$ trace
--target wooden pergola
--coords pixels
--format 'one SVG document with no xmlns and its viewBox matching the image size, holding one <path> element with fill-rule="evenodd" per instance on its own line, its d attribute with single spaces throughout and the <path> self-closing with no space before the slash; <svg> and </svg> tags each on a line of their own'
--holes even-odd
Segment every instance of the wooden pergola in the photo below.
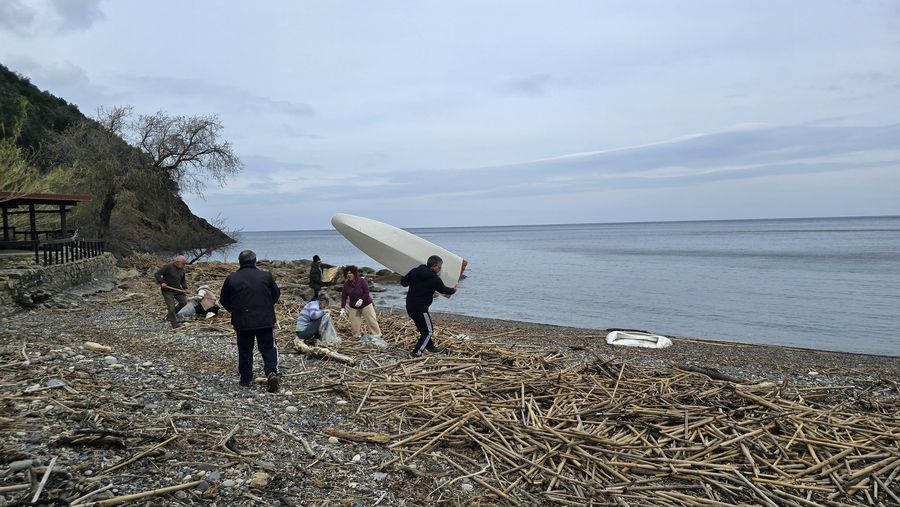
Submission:
<svg viewBox="0 0 900 507">
<path fill-rule="evenodd" d="M 0 238 L 0 249 L 9 250 L 28 250 L 34 252 L 36 263 L 39 259 L 39 251 L 50 252 L 58 251 L 63 254 L 63 262 L 67 262 L 69 257 L 78 258 L 84 256 L 74 250 L 79 249 L 75 232 L 67 228 L 67 215 L 77 203 L 93 200 L 90 195 L 76 194 L 60 194 L 17 192 L 0 192 L 0 212 L 2 212 L 2 238 Z M 37 215 L 58 215 L 58 228 L 50 228 L 45 225 L 43 229 L 38 229 Z M 11 216 L 28 215 L 28 228 L 23 230 L 19 227 L 9 225 Z M 52 262 L 45 257 L 45 265 Z"/>
</svg>

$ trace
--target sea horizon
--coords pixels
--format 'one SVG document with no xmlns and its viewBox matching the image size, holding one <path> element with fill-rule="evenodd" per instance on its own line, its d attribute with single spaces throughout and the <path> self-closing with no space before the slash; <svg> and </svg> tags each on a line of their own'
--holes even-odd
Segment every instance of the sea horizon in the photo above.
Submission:
<svg viewBox="0 0 900 507">
<path fill-rule="evenodd" d="M 406 230 L 455 229 L 469 229 L 515 227 L 538 227 L 571 226 L 614 225 L 667 224 L 694 223 L 740 222 L 777 221 L 838 219 L 867 219 L 890 218 L 900 218 L 900 215 L 848 215 L 846 216 L 814 216 L 792 217 L 749 218 L 713 219 L 679 220 L 626 221 L 612 222 L 584 222 L 525 224 L 472 225 L 425 226 L 397 227 Z M 237 234 L 246 232 L 251 233 L 307 232 L 317 232 L 334 231 L 333 227 L 325 229 L 276 229 L 242 230 Z"/>
</svg>

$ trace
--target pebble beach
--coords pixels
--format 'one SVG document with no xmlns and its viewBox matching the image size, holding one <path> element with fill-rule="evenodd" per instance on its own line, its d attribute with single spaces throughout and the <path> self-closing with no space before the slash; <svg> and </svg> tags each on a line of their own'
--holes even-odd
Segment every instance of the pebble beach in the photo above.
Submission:
<svg viewBox="0 0 900 507">
<path fill-rule="evenodd" d="M 293 321 L 303 302 L 302 267 L 272 269 L 285 289 L 277 311 L 282 385 L 280 393 L 267 393 L 264 385 L 239 388 L 235 368 L 236 348 L 226 312 L 171 330 L 156 286 L 146 273 L 150 265 L 121 268 L 114 290 L 81 296 L 61 294 L 43 306 L 0 319 L 0 504 L 26 503 L 100 505 L 130 502 L 140 505 L 495 505 L 499 504 L 684 505 L 764 504 L 789 505 L 896 505 L 900 487 L 900 358 L 672 337 L 674 346 L 661 350 L 612 347 L 604 342 L 607 330 L 581 329 L 435 313 L 437 345 L 450 347 L 448 356 L 405 357 L 418 336 L 402 310 L 377 307 L 387 348 L 382 349 L 350 339 L 347 321 L 337 321 L 344 342 L 336 349 L 349 363 L 302 353 L 293 346 Z M 189 266 L 188 278 L 217 289 L 233 265 Z M 713 379 L 719 373 L 738 382 Z"/>
</svg>

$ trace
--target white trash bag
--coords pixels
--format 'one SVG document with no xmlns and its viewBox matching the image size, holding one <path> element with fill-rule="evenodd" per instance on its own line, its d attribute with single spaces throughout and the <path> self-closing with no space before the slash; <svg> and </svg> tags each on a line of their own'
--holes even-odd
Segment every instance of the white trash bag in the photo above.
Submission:
<svg viewBox="0 0 900 507">
<path fill-rule="evenodd" d="M 364 334 L 364 335 L 360 337 L 360 343 L 367 345 L 372 345 L 381 349 L 387 348 L 387 344 L 385 340 L 381 336 L 377 336 L 368 334 Z"/>
<path fill-rule="evenodd" d="M 341 339 L 338 335 L 335 328 L 330 314 L 327 313 L 322 316 L 319 331 L 320 337 L 316 345 L 329 346 L 335 346 L 341 344 Z"/>
</svg>

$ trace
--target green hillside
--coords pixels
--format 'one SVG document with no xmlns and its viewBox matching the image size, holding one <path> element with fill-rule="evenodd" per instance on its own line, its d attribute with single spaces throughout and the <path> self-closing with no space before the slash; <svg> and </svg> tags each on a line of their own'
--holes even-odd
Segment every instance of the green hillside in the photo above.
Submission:
<svg viewBox="0 0 900 507">
<path fill-rule="evenodd" d="M 195 216 L 181 198 L 180 185 L 164 169 L 156 170 L 147 154 L 133 148 L 120 138 L 103 131 L 100 124 L 82 114 L 75 105 L 38 88 L 26 78 L 0 64 L 0 166 L 0 175 L 5 181 L 2 190 L 24 190 L 91 194 L 94 200 L 77 206 L 69 222 L 84 237 L 104 237 L 111 251 L 123 254 L 131 251 L 186 252 L 204 247 L 233 243 L 232 239 L 205 219 Z M 30 173 L 28 178 L 13 178 L 23 171 Z"/>
</svg>

